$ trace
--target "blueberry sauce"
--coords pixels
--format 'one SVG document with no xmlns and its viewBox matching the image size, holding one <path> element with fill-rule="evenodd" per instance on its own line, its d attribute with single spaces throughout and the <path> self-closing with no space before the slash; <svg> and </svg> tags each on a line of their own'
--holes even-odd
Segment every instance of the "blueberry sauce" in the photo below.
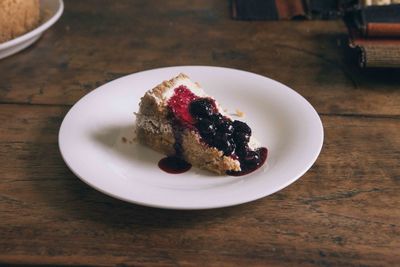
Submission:
<svg viewBox="0 0 400 267">
<path fill-rule="evenodd" d="M 168 173 L 174 174 L 178 174 L 183 173 L 187 171 L 193 166 L 182 159 L 175 156 L 170 156 L 162 159 L 158 162 L 158 164 L 159 168 Z"/>
<path fill-rule="evenodd" d="M 241 163 L 241 171 L 227 171 L 227 174 L 231 176 L 241 176 L 246 175 L 260 168 L 265 162 L 267 158 L 268 152 L 267 148 L 263 147 L 259 148 L 254 151 L 258 156 L 258 160 L 257 160 L 253 163 L 248 164 L 248 162 L 244 161 L 243 160 L 239 158 L 239 159 Z"/>
<path fill-rule="evenodd" d="M 183 155 L 182 142 L 183 137 L 182 135 L 185 127 L 189 127 L 193 128 L 195 120 L 192 116 L 189 111 L 189 107 L 190 103 L 198 98 L 198 96 L 194 95 L 188 88 L 182 85 L 174 89 L 174 93 L 172 97 L 168 100 L 167 105 L 170 110 L 169 119 L 173 121 L 173 133 L 175 141 L 174 146 L 175 156 L 166 157 L 160 160 L 158 164 L 159 168 L 168 173 L 176 174 L 183 173 L 187 171 L 191 168 L 191 165 L 181 158 L 183 158 L 182 153 Z"/>
<path fill-rule="evenodd" d="M 246 123 L 236 120 L 233 121 L 219 113 L 214 99 L 207 97 L 199 97 L 195 95 L 185 86 L 182 85 L 174 89 L 174 94 L 169 100 L 167 104 L 171 112 L 171 119 L 175 120 L 173 131 L 175 139 L 174 149 L 176 153 L 174 157 L 169 157 L 162 159 L 159 163 L 160 168 L 171 173 L 181 173 L 190 169 L 191 165 L 182 160 L 182 133 L 185 128 L 189 127 L 197 131 L 201 137 L 201 141 L 210 146 L 215 147 L 223 152 L 225 156 L 231 157 L 239 161 L 242 170 L 238 172 L 228 170 L 227 174 L 233 176 L 240 176 L 248 174 L 258 169 L 265 163 L 268 152 L 267 148 L 262 147 L 255 150 L 251 149 L 248 144 L 252 133 L 250 128 Z"/>
</svg>

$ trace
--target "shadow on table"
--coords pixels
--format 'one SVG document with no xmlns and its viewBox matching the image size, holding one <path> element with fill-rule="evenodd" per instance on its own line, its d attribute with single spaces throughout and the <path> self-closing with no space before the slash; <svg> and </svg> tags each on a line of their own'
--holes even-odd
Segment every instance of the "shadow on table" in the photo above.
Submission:
<svg viewBox="0 0 400 267">
<path fill-rule="evenodd" d="M 400 68 L 361 68 L 359 65 L 359 51 L 349 48 L 349 42 L 348 35 L 343 33 L 337 34 L 333 33 L 329 34 L 325 33 L 323 34 L 317 34 L 312 37 L 314 40 L 313 44 L 304 47 L 279 43 L 275 44 L 279 48 L 287 51 L 301 65 L 296 65 L 296 68 L 307 68 L 307 64 L 314 64 L 318 63 L 318 68 L 313 67 L 315 71 L 311 77 L 322 85 L 328 83 L 333 84 L 336 82 L 342 84 L 343 80 L 331 78 L 338 75 L 338 72 L 342 72 L 343 76 L 347 78 L 348 82 L 352 84 L 354 89 L 369 90 L 381 90 L 390 91 L 399 90 L 398 85 L 400 82 Z"/>
<path fill-rule="evenodd" d="M 251 208 L 254 204 L 245 204 L 229 208 L 206 210 L 170 210 L 140 206 L 115 199 L 97 191 L 78 179 L 67 167 L 62 158 L 59 152 L 57 143 L 44 143 L 31 143 L 32 148 L 30 157 L 33 165 L 39 166 L 32 175 L 32 170 L 26 169 L 27 176 L 31 175 L 32 188 L 36 203 L 32 206 L 38 205 L 45 208 L 39 212 L 45 215 L 48 213 L 52 214 L 54 220 L 79 221 L 91 221 L 91 223 L 100 224 L 117 228 L 132 226 L 166 228 L 174 228 L 182 226 L 207 224 L 211 221 L 229 220 L 230 216 L 238 217 L 240 214 L 251 212 Z M 112 129 L 97 136 L 98 140 L 106 144 L 111 145 L 110 137 L 120 133 L 120 129 Z M 56 132 L 59 126 L 58 124 L 51 123 L 43 127 L 43 131 L 48 131 L 50 127 Z"/>
</svg>

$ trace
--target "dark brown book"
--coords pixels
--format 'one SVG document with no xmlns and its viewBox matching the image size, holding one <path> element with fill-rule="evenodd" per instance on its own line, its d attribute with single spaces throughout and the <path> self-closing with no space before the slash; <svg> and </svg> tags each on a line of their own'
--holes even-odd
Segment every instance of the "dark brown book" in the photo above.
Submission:
<svg viewBox="0 0 400 267">
<path fill-rule="evenodd" d="M 335 19 L 343 15 L 343 11 L 350 7 L 354 6 L 359 1 L 355 0 L 277 0 L 231 0 L 232 14 L 232 18 L 239 20 L 288 20 L 297 18 L 320 19 Z"/>
<path fill-rule="evenodd" d="M 371 22 L 366 24 L 364 33 L 366 36 L 375 37 L 383 37 L 392 36 L 390 37 L 400 36 L 400 23 L 385 23 L 379 22 L 381 23 L 375 22 Z"/>
<path fill-rule="evenodd" d="M 349 30 L 350 32 L 350 41 L 349 43 L 350 47 L 356 49 L 359 54 L 359 63 L 361 67 L 381 67 L 396 68 L 400 67 L 400 39 L 392 38 L 387 38 L 383 39 L 379 38 L 371 38 L 365 37 L 360 34 L 358 30 L 353 28 Z"/>
<path fill-rule="evenodd" d="M 295 17 L 302 16 L 304 17 L 306 14 L 302 0 L 231 0 L 232 10 L 232 18 L 240 20 L 286 20 L 291 19 Z"/>
<path fill-rule="evenodd" d="M 352 15 L 356 25 L 359 30 L 364 36 L 373 37 L 400 37 L 400 4 L 393 4 L 395 5 L 375 6 L 369 6 L 355 11 Z"/>
<path fill-rule="evenodd" d="M 371 6 L 356 10 L 347 13 L 344 19 L 349 31 L 349 46 L 354 49 L 359 53 L 359 63 L 361 67 L 387 67 L 396 68 L 400 67 L 400 5 L 390 5 L 388 6 Z"/>
</svg>

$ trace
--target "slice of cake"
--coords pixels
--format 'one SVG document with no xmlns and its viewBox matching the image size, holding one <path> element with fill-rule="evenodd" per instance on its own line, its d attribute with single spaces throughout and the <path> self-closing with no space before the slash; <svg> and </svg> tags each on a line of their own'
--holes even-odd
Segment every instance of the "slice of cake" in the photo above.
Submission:
<svg viewBox="0 0 400 267">
<path fill-rule="evenodd" d="M 241 175 L 255 170 L 265 162 L 268 151 L 264 148 L 259 148 L 251 134 L 251 128 L 245 123 L 237 120 L 233 120 L 223 112 L 216 100 L 206 94 L 198 84 L 193 82 L 184 74 L 180 74 L 169 81 L 165 81 L 151 90 L 147 91 L 141 99 L 137 115 L 137 137 L 138 141 L 161 153 L 181 159 L 197 167 L 220 174 Z"/>
</svg>

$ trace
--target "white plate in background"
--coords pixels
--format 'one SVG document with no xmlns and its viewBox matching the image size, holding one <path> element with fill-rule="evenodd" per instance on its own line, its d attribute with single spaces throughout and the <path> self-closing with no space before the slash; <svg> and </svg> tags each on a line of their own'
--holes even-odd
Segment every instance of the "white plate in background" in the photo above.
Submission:
<svg viewBox="0 0 400 267">
<path fill-rule="evenodd" d="M 202 209 L 224 207 L 252 201 L 266 196 L 278 191 L 292 183 L 303 175 L 312 165 L 319 155 L 323 141 L 323 127 L 317 112 L 303 97 L 288 87 L 271 79 L 249 72 L 226 68 L 201 66 L 178 66 L 144 71 L 126 76 L 103 85 L 86 95 L 73 106 L 65 117 L 59 131 L 59 145 L 61 153 L 67 165 L 85 183 L 106 194 L 125 201 L 148 206 L 175 209 Z M 228 111 L 239 109 L 247 114 L 244 119 L 250 126 L 255 137 L 269 150 L 266 164 L 257 171 L 241 177 L 219 176 L 194 168 L 184 174 L 168 174 L 158 168 L 157 163 L 164 156 L 141 145 L 122 141 L 123 137 L 130 141 L 135 120 L 134 112 L 138 111 L 138 104 L 144 93 L 164 80 L 167 80 L 182 72 L 188 74 L 191 79 L 200 83 L 207 93 L 215 98 Z"/>
<path fill-rule="evenodd" d="M 53 25 L 60 17 L 63 12 L 64 5 L 62 0 L 40 0 L 40 22 L 38 26 L 32 30 L 22 35 L 15 38 L 2 43 L 0 43 L 0 59 L 1 59 L 14 54 L 26 48 L 32 44 L 39 39 L 43 32 Z"/>
</svg>

